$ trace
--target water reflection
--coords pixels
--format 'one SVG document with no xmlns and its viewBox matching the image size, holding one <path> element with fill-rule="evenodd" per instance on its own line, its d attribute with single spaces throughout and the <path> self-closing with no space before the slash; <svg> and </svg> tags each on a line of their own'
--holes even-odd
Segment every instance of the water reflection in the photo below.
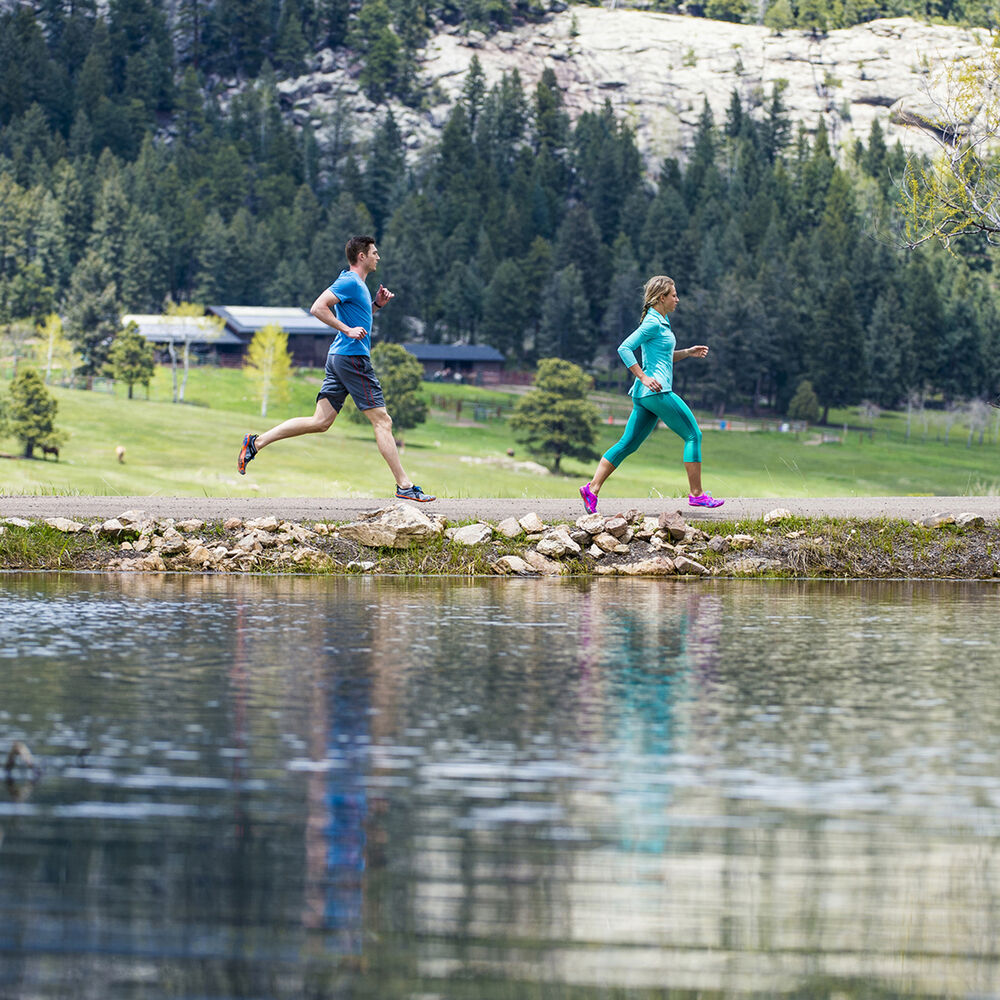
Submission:
<svg viewBox="0 0 1000 1000">
<path fill-rule="evenodd" d="M 46 768 L 35 786 L 18 770 L 0 799 L 0 997 L 624 997 L 776 995 L 821 996 L 1000 996 L 1000 686 L 996 681 L 997 589 L 984 585 L 756 583 L 256 579 L 0 576 L 0 754 L 22 739 Z"/>
</svg>

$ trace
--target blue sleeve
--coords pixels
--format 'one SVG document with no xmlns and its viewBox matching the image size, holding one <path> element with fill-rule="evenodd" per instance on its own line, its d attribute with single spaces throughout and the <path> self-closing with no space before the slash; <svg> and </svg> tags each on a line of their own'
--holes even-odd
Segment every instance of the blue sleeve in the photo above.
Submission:
<svg viewBox="0 0 1000 1000">
<path fill-rule="evenodd" d="M 618 348 L 618 355 L 627 368 L 638 363 L 634 351 L 641 346 L 642 342 L 648 339 L 654 326 L 649 320 L 647 311 L 647 316 L 636 330 L 623 341 Z"/>
<path fill-rule="evenodd" d="M 334 294 L 341 303 L 349 302 L 356 298 L 356 282 L 352 273 L 350 271 L 341 273 L 330 287 L 330 291 Z"/>
</svg>

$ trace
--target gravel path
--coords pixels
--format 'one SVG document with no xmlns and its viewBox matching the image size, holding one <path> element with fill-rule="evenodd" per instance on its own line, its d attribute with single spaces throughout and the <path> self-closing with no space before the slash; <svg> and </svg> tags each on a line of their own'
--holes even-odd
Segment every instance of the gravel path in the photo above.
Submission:
<svg viewBox="0 0 1000 1000">
<path fill-rule="evenodd" d="M 223 519 L 234 516 L 245 518 L 272 515 L 291 521 L 345 521 L 355 519 L 358 515 L 397 502 L 388 498 L 224 498 L 93 496 L 0 496 L 0 517 L 40 518 L 58 516 L 92 519 L 109 518 L 129 509 L 142 510 L 154 517 Z M 910 520 L 940 512 L 972 512 L 990 519 L 1000 519 L 1000 497 L 872 497 L 850 498 L 730 498 L 723 507 L 713 510 L 688 508 L 685 499 L 658 498 L 604 499 L 598 512 L 609 514 L 635 507 L 650 516 L 678 509 L 696 520 L 729 520 L 759 517 L 773 509 L 781 507 L 799 515 L 866 518 L 889 517 Z M 422 508 L 457 521 L 477 519 L 496 521 L 534 511 L 544 520 L 574 520 L 584 512 L 580 499 L 502 498 L 443 498 Z"/>
</svg>

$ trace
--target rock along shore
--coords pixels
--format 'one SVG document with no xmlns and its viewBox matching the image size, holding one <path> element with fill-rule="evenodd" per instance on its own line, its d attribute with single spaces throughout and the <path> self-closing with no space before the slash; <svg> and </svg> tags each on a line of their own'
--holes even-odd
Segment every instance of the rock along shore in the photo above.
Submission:
<svg viewBox="0 0 1000 1000">
<path fill-rule="evenodd" d="M 0 570 L 55 569 L 161 573 L 167 571 L 214 573 L 411 574 L 550 576 L 756 577 L 915 578 L 994 579 L 1000 577 L 1000 523 L 973 512 L 941 511 L 913 522 L 899 519 L 804 518 L 779 507 L 754 520 L 691 522 L 679 511 L 664 511 L 652 518 L 636 507 L 610 515 L 586 514 L 573 522 L 547 523 L 532 511 L 498 520 L 449 525 L 448 519 L 404 503 L 362 513 L 352 522 L 290 521 L 271 516 L 219 520 L 155 518 L 135 508 L 109 519 L 85 521 L 61 517 L 35 518 L 8 517 L 0 521 Z"/>
</svg>

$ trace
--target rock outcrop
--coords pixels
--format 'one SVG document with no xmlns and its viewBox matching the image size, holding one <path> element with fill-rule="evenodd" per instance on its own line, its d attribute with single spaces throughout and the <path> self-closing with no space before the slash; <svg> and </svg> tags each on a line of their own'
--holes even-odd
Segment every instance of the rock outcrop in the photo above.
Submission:
<svg viewBox="0 0 1000 1000">
<path fill-rule="evenodd" d="M 835 144 L 867 135 L 876 116 L 884 125 L 888 140 L 927 152 L 935 144 L 926 119 L 934 117 L 935 70 L 947 59 L 976 54 L 980 44 L 973 30 L 924 23 L 908 18 L 882 19 L 817 36 L 798 30 L 777 34 L 764 27 L 638 10 L 575 6 L 542 22 L 487 36 L 440 24 L 423 52 L 421 74 L 427 97 L 421 110 L 392 105 L 406 146 L 413 155 L 436 136 L 461 90 L 473 54 L 479 58 L 489 86 L 516 68 L 529 95 L 545 68 L 553 69 L 571 119 L 609 104 L 634 128 L 650 174 L 655 174 L 664 156 L 684 156 L 706 100 L 718 122 L 723 121 L 734 89 L 751 108 L 766 101 L 775 85 L 783 86 L 783 101 L 793 121 L 811 130 L 822 116 Z M 357 85 L 359 63 L 348 50 L 325 50 L 314 61 L 312 72 L 277 85 L 285 110 L 299 126 L 313 129 L 322 146 L 342 137 L 346 118 L 362 140 L 384 116 L 385 108 L 368 102 Z"/>
</svg>

